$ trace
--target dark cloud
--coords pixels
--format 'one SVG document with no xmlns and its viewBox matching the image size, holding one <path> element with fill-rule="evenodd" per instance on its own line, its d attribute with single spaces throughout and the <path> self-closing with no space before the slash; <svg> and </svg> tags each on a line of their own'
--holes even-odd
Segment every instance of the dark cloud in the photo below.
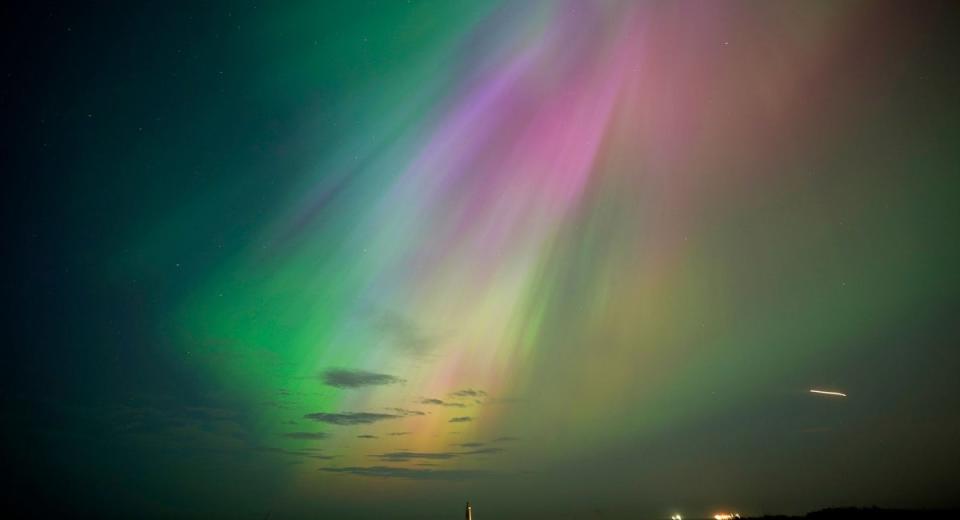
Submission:
<svg viewBox="0 0 960 520">
<path fill-rule="evenodd" d="M 328 424 L 343 426 L 347 425 L 368 424 L 375 423 L 381 421 L 401 418 L 401 415 L 387 414 L 364 412 L 326 413 L 320 412 L 303 415 L 304 418 Z"/>
<path fill-rule="evenodd" d="M 383 460 L 398 462 L 418 459 L 435 460 L 446 460 L 455 458 L 459 456 L 460 452 L 420 452 L 400 451 L 386 453 L 374 456 Z"/>
<path fill-rule="evenodd" d="M 492 442 L 511 442 L 520 440 L 519 438 L 510 436 L 505 436 L 494 439 Z"/>
<path fill-rule="evenodd" d="M 377 439 L 378 437 L 374 435 L 366 434 L 361 434 L 363 435 L 358 435 L 357 438 L 366 439 Z"/>
<path fill-rule="evenodd" d="M 458 446 L 468 448 L 476 448 L 481 447 L 485 445 L 485 443 L 479 442 L 467 442 L 469 443 L 464 443 L 458 444 Z"/>
<path fill-rule="evenodd" d="M 319 450 L 305 449 L 293 450 L 282 448 L 263 446 L 253 448 L 253 451 L 269 453 L 274 453 L 283 455 L 322 460 L 331 460 L 335 458 L 334 456 L 322 454 Z"/>
<path fill-rule="evenodd" d="M 460 481 L 487 477 L 491 475 L 490 472 L 475 470 L 443 470 L 403 468 L 384 466 L 373 466 L 369 467 L 355 467 L 321 468 L 322 471 L 360 476 L 386 478 L 397 478 L 415 480 L 433 480 Z"/>
<path fill-rule="evenodd" d="M 288 438 L 295 439 L 310 439 L 314 440 L 325 439 L 329 437 L 329 434 L 325 432 L 290 432 L 288 433 L 284 433 L 283 436 Z"/>
<path fill-rule="evenodd" d="M 451 397 L 463 398 L 474 397 L 474 398 L 485 397 L 489 394 L 482 390 L 470 389 L 463 389 L 450 394 Z"/>
<path fill-rule="evenodd" d="M 372 456 L 382 460 L 392 462 L 406 462 L 416 460 L 448 460 L 465 456 L 494 454 L 504 451 L 502 448 L 482 448 L 473 450 L 440 452 L 422 452 L 404 451 L 390 452 Z"/>
<path fill-rule="evenodd" d="M 503 448 L 487 447 L 489 448 L 481 448 L 464 452 L 460 452 L 461 455 L 485 455 L 499 453 L 505 451 Z"/>
<path fill-rule="evenodd" d="M 421 404 L 430 405 L 436 405 L 440 406 L 453 407 L 464 408 L 465 406 L 464 404 L 455 402 L 444 401 L 440 399 L 430 398 L 421 400 Z"/>
<path fill-rule="evenodd" d="M 392 432 L 387 435 L 391 436 L 405 436 L 410 434 L 412 432 Z"/>
<path fill-rule="evenodd" d="M 403 383 L 406 380 L 390 375 L 364 371 L 360 370 L 336 369 L 329 369 L 321 374 L 321 379 L 329 386 L 343 389 L 346 388 L 355 388 Z"/>
<path fill-rule="evenodd" d="M 400 408 L 387 408 L 387 410 L 393 411 L 401 415 L 406 416 L 423 416 L 427 413 L 420 411 L 416 410 L 412 410 Z"/>
<path fill-rule="evenodd" d="M 463 416 L 459 417 L 455 417 L 450 419 L 449 422 L 452 423 L 471 422 L 473 418 L 466 416 Z"/>
</svg>

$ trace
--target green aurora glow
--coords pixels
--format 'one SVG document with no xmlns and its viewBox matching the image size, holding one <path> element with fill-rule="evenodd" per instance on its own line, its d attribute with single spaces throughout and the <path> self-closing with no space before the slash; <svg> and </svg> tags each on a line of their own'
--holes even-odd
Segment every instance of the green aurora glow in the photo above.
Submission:
<svg viewBox="0 0 960 520">
<path fill-rule="evenodd" d="M 397 1 L 135 7 L 101 15 L 67 7 L 42 19 L 57 80 L 38 75 L 38 108 L 23 109 L 41 166 L 18 215 L 31 273 L 14 286 L 28 324 L 8 400 L 15 422 L 31 425 L 16 462 L 29 468 L 27 492 L 97 513 L 240 517 L 448 517 L 470 497 L 480 517 L 527 518 L 559 512 L 610 517 L 632 510 L 657 515 L 732 506 L 747 512 L 789 512 L 837 504 L 949 505 L 960 432 L 956 312 L 960 287 L 957 76 L 947 45 L 948 17 L 891 3 L 401 2 Z M 809 387 L 841 388 L 850 398 L 831 402 L 808 394 Z"/>
</svg>

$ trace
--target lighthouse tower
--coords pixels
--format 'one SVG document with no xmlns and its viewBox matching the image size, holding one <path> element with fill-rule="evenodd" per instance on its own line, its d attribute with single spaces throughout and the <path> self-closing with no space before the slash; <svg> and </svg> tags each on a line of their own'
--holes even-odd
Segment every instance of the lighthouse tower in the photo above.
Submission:
<svg viewBox="0 0 960 520">
<path fill-rule="evenodd" d="M 472 517 L 472 508 L 469 501 L 466 504 L 466 509 L 465 516 L 466 520 L 473 520 Z"/>
</svg>

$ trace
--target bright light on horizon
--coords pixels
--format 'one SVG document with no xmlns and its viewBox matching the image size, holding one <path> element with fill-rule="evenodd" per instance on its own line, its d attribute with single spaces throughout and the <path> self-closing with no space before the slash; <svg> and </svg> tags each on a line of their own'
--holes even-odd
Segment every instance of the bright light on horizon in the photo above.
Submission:
<svg viewBox="0 0 960 520">
<path fill-rule="evenodd" d="M 737 513 L 718 513 L 720 514 L 715 514 L 713 518 L 716 520 L 728 520 L 739 519 L 740 515 Z"/>
<path fill-rule="evenodd" d="M 810 389 L 809 392 L 811 393 L 823 395 L 842 397 L 847 397 L 847 394 L 841 392 L 822 390 L 814 389 Z"/>
</svg>

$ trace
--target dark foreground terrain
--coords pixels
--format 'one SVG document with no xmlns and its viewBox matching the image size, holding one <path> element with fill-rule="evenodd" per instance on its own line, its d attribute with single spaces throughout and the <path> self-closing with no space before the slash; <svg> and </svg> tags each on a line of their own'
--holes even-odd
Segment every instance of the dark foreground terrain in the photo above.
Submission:
<svg viewBox="0 0 960 520">
<path fill-rule="evenodd" d="M 752 519 L 778 520 L 795 519 L 823 520 L 894 519 L 912 519 L 916 518 L 925 519 L 947 519 L 960 518 L 960 510 L 956 509 L 945 510 L 929 509 L 889 509 L 870 507 L 872 508 L 851 508 L 832 508 L 815 511 L 802 516 L 768 515 L 756 517 L 742 517 Z"/>
</svg>

